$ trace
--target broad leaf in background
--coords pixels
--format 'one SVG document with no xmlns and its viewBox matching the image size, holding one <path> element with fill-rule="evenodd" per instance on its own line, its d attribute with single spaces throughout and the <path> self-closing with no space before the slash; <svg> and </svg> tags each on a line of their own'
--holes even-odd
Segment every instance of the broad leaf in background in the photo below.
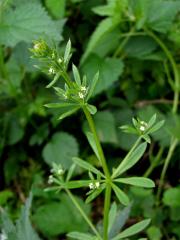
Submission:
<svg viewBox="0 0 180 240">
<path fill-rule="evenodd" d="M 166 33 L 169 30 L 176 15 L 180 10 L 180 2 L 178 1 L 171 1 L 153 0 L 151 1 L 150 2 L 150 6 L 148 16 L 147 25 L 153 29 L 154 30 L 162 33 Z"/>
<path fill-rule="evenodd" d="M 149 240 L 155 240 L 153 239 L 160 240 L 162 239 L 162 234 L 159 227 L 155 226 L 152 226 L 147 229 L 147 234 L 149 238 Z"/>
<path fill-rule="evenodd" d="M 95 124 L 97 129 L 97 132 L 101 142 L 108 143 L 112 143 L 117 144 L 118 140 L 117 139 L 115 123 L 115 121 L 114 117 L 111 112 L 107 111 L 99 111 L 94 117 Z M 83 129 L 86 134 L 89 130 L 87 123 L 86 121 L 83 126 Z"/>
<path fill-rule="evenodd" d="M 180 186 L 178 189 L 178 187 L 176 188 L 171 188 L 165 191 L 164 195 L 163 196 L 163 202 L 166 206 L 175 207 L 180 207 Z"/>
<path fill-rule="evenodd" d="M 48 163 L 51 167 L 53 162 L 58 163 L 56 164 L 61 164 L 64 169 L 67 169 L 71 166 L 72 162 L 72 157 L 78 156 L 78 144 L 75 138 L 71 135 L 67 133 L 63 132 L 58 132 L 54 134 L 49 142 L 44 146 L 42 154 L 45 161 L 47 163 Z"/>
<path fill-rule="evenodd" d="M 83 64 L 82 68 L 83 74 L 84 72 L 87 76 L 88 81 L 91 82 L 91 81 L 96 73 L 99 71 L 99 79 L 95 90 L 93 95 L 97 94 L 107 89 L 116 81 L 117 81 L 121 74 L 122 74 L 124 65 L 122 61 L 122 60 L 115 58 L 106 58 L 106 59 L 99 57 L 98 56 L 94 54 L 89 57 L 87 61 Z"/>
<path fill-rule="evenodd" d="M 47 13 L 40 3 L 36 2 L 31 2 L 25 1 L 20 4 L 16 7 L 7 9 L 3 14 L 2 19 L 0 23 L 0 43 L 9 46 L 14 47 L 19 41 L 31 42 L 31 41 L 41 37 L 45 37 L 51 39 L 57 40 L 57 41 L 61 40 L 61 33 L 64 20 L 57 22 L 51 20 Z"/>
<path fill-rule="evenodd" d="M 122 228 L 125 224 L 129 217 L 131 209 L 131 204 L 128 206 L 122 209 L 122 210 L 117 207 L 116 203 L 113 203 L 110 210 L 109 215 L 109 237 L 110 239 L 117 235 L 120 232 Z"/>
<path fill-rule="evenodd" d="M 124 50 L 128 56 L 132 57 L 141 58 L 147 56 L 154 51 L 157 47 L 157 43 L 151 38 L 147 36 L 135 36 L 137 37 L 132 37 L 128 42 L 125 47 Z"/>
<path fill-rule="evenodd" d="M 98 45 L 102 38 L 103 38 L 117 27 L 117 22 L 115 23 L 114 24 L 111 18 L 107 18 L 103 20 L 99 23 L 99 24 L 95 30 L 93 34 L 92 34 L 86 49 L 83 55 L 82 56 L 81 60 L 81 64 L 84 63 L 84 62 L 92 52 Z"/>
<path fill-rule="evenodd" d="M 16 221 L 16 225 L 13 225 L 12 221 L 9 218 L 6 213 L 4 213 L 1 215 L 2 227 L 6 235 L 8 240 L 22 240 L 20 239 L 27 240 L 40 240 L 40 239 L 37 234 L 32 227 L 32 226 L 29 219 L 31 203 L 32 203 L 32 196 L 30 193 L 30 197 L 27 200 L 25 206 L 22 207 L 20 218 Z"/>
<path fill-rule="evenodd" d="M 59 19 L 63 17 L 64 17 L 65 11 L 66 1 L 64 0 L 45 0 L 45 3 L 48 9 L 55 18 Z"/>
<path fill-rule="evenodd" d="M 122 18 L 122 14 L 123 12 L 126 8 L 128 4 L 126 0 L 120 0 L 122 1 L 116 0 L 112 0 L 114 1 L 107 1 L 107 5 L 98 6 L 93 8 L 93 11 L 97 14 L 101 16 L 107 16 L 107 18 L 103 19 L 98 25 L 91 36 L 85 51 L 81 59 L 81 63 L 83 63 L 88 57 L 92 52 L 96 52 L 96 49 L 100 55 L 101 56 L 105 54 L 114 48 L 113 43 L 116 46 L 119 35 L 118 25 L 120 24 Z M 102 49 L 106 51 L 103 53 Z M 106 46 L 107 48 L 104 47 Z"/>
<path fill-rule="evenodd" d="M 147 26 L 154 30 L 162 33 L 166 33 L 169 30 L 176 15 L 180 9 L 180 5 L 179 1 L 175 1 L 169 0 L 171 1 L 164 0 L 166 1 L 158 0 L 130 0 L 131 5 L 131 9 L 133 13 L 137 20 L 136 24 L 137 28 L 138 29 L 143 28 L 141 27 Z"/>
<path fill-rule="evenodd" d="M 107 111 L 99 111 L 94 117 L 95 124 L 97 129 L 97 132 L 101 142 L 108 143 L 114 143 L 116 144 L 118 142 L 116 132 L 115 121 L 114 117 L 111 112 Z M 86 124 L 84 126 L 84 131 L 87 132 L 88 127 L 86 122 Z"/>
<path fill-rule="evenodd" d="M 151 0 L 129 0 L 129 5 L 131 10 L 130 14 L 134 14 L 132 16 L 136 18 L 136 28 L 138 29 L 142 28 L 146 21 L 148 16 L 148 11 L 150 6 Z"/>
<path fill-rule="evenodd" d="M 43 205 L 38 208 L 33 216 L 33 219 L 38 228 L 43 232 L 45 236 L 55 236 L 64 233 L 77 230 L 78 231 L 85 231 L 89 230 L 87 224 L 74 206 L 73 204 L 66 194 L 62 194 L 61 197 L 61 201 L 55 202 L 50 202 Z M 84 204 L 82 200 L 80 198 L 76 197 L 76 199 L 88 216 L 90 212 L 90 206 L 86 204 Z"/>
<path fill-rule="evenodd" d="M 20 120 L 17 116 L 12 116 L 11 114 L 9 122 L 8 121 L 7 136 L 6 142 L 7 140 L 7 144 L 11 145 L 15 144 L 20 141 L 23 138 L 24 134 L 24 129 Z"/>
<path fill-rule="evenodd" d="M 127 108 L 121 108 L 120 110 L 113 112 L 114 117 L 116 121 L 116 126 L 117 128 L 122 125 L 131 123 L 131 120 L 134 115 L 132 110 L 130 108 L 126 107 Z M 137 137 L 133 135 L 130 135 L 121 131 L 119 128 L 117 131 L 118 143 L 118 144 L 122 149 L 126 150 L 130 150 L 134 142 L 136 141 Z"/>
</svg>

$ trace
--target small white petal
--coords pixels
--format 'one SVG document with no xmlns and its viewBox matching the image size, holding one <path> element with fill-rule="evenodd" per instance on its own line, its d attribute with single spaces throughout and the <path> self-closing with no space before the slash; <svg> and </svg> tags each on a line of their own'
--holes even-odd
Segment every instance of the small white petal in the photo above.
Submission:
<svg viewBox="0 0 180 240">
<path fill-rule="evenodd" d="M 94 189 L 94 184 L 93 183 L 89 183 L 89 187 L 90 189 Z"/>
<path fill-rule="evenodd" d="M 80 92 L 79 91 L 79 95 L 78 93 L 80 99 L 83 99 L 84 98 L 84 94 Z"/>
<path fill-rule="evenodd" d="M 86 91 L 88 89 L 84 86 L 81 86 L 81 91 Z"/>
<path fill-rule="evenodd" d="M 52 184 L 54 180 L 53 181 L 53 176 L 51 174 L 48 179 L 48 183 L 51 184 Z"/>
<path fill-rule="evenodd" d="M 38 50 L 40 46 L 40 44 L 38 43 L 36 43 L 33 48 L 36 50 Z"/>
<path fill-rule="evenodd" d="M 99 188 L 100 187 L 100 183 L 98 182 L 95 183 L 96 188 Z"/>
<path fill-rule="evenodd" d="M 145 127 L 144 126 L 140 126 L 140 129 L 141 131 L 145 131 Z"/>
</svg>

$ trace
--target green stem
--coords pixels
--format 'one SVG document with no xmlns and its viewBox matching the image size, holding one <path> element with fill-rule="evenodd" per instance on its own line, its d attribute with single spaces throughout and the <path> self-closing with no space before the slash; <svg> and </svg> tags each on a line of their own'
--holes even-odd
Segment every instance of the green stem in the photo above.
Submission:
<svg viewBox="0 0 180 240">
<path fill-rule="evenodd" d="M 63 72 L 62 75 L 65 81 L 69 88 L 70 87 L 72 86 L 72 82 L 68 74 L 66 73 L 68 72 Z"/>
<path fill-rule="evenodd" d="M 180 81 L 178 69 L 175 61 L 170 51 L 169 50 L 160 38 L 151 31 L 146 28 L 145 27 L 145 32 L 155 40 L 163 50 L 170 62 L 173 70 L 174 76 L 174 83 L 175 87 L 174 92 L 174 96 L 172 112 L 175 113 L 177 112 L 179 97 Z"/>
<path fill-rule="evenodd" d="M 141 135 L 136 141 L 128 153 L 124 159 L 124 161 L 129 158 L 129 157 L 135 149 L 139 144 L 141 140 Z M 119 165 L 113 173 L 112 175 L 112 179 L 118 176 L 120 165 Z"/>
<path fill-rule="evenodd" d="M 111 184 L 108 182 L 106 186 L 105 199 L 104 210 L 104 214 L 103 229 L 104 229 L 103 240 L 108 240 L 108 232 L 109 216 L 109 212 L 111 200 Z"/>
<path fill-rule="evenodd" d="M 164 149 L 165 148 L 161 147 L 158 152 L 157 156 L 152 160 L 150 166 L 144 174 L 144 177 L 148 177 L 156 167 L 159 163 L 160 159 L 161 161 L 162 154 L 164 150 Z"/>
<path fill-rule="evenodd" d="M 151 31 L 149 29 L 145 28 L 145 32 L 155 40 L 163 50 L 172 66 L 174 77 L 174 85 L 175 87 L 173 88 L 174 92 L 173 106 L 172 111 L 173 114 L 177 113 L 179 98 L 180 80 L 178 69 L 175 61 L 173 56 L 169 50 L 160 38 Z M 160 181 L 157 194 L 157 203 L 158 205 L 159 201 L 163 186 L 166 173 L 167 170 L 172 156 L 178 142 L 178 140 L 177 139 L 173 137 L 171 141 L 171 142 L 166 159 L 165 160 L 162 172 L 161 171 Z"/>
<path fill-rule="evenodd" d="M 103 150 L 98 136 L 97 133 L 93 119 L 91 115 L 87 109 L 85 105 L 83 108 L 83 112 L 84 111 L 86 117 L 91 131 L 94 137 L 95 142 L 97 147 L 97 150 L 99 155 L 100 161 L 102 165 L 104 173 L 106 177 L 106 184 L 107 182 L 105 194 L 104 211 L 104 219 L 103 221 L 104 225 L 103 229 L 104 233 L 103 232 L 104 237 L 103 240 L 108 240 L 108 231 L 109 217 L 109 213 L 111 197 L 111 186 L 110 184 L 111 180 L 109 171 L 107 165 L 106 160 L 104 156 Z"/>
<path fill-rule="evenodd" d="M 115 52 L 114 51 L 113 57 L 117 57 L 120 53 L 129 40 L 132 35 L 133 37 L 135 28 L 133 27 L 126 36 L 119 46 Z"/>
<path fill-rule="evenodd" d="M 80 212 L 82 216 L 90 227 L 95 234 L 98 238 L 100 240 L 102 240 L 102 238 L 95 227 L 94 226 L 86 214 L 77 201 L 71 192 L 67 189 L 65 189 L 66 192 L 73 203 L 79 211 Z"/>
<path fill-rule="evenodd" d="M 178 140 L 176 138 L 172 138 L 172 139 L 169 150 L 168 149 L 168 153 L 164 163 L 163 169 L 161 174 L 160 179 L 159 185 L 157 193 L 157 204 L 159 204 L 160 197 L 162 190 L 163 186 L 166 173 L 167 169 L 169 164 L 174 151 L 178 143 Z"/>
<path fill-rule="evenodd" d="M 83 112 L 84 111 L 86 117 L 91 131 L 94 137 L 95 142 L 97 147 L 97 150 L 99 155 L 103 170 L 105 174 L 106 178 L 110 179 L 110 175 L 107 165 L 104 155 L 99 139 L 99 138 L 96 131 L 95 125 L 93 119 L 91 115 L 87 109 L 85 105 L 83 108 Z"/>
</svg>

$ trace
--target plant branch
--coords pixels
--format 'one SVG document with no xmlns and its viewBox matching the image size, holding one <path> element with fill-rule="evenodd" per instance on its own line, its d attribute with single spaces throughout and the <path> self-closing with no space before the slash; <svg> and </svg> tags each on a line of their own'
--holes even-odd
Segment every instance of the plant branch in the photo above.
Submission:
<svg viewBox="0 0 180 240">
<path fill-rule="evenodd" d="M 180 81 L 178 69 L 175 61 L 174 58 L 169 50 L 160 38 L 151 31 L 149 29 L 145 28 L 145 32 L 155 40 L 163 50 L 166 55 L 168 59 L 171 64 L 173 70 L 174 76 L 174 83 L 175 89 L 173 89 L 174 91 L 174 98 L 172 112 L 176 114 L 178 106 L 179 98 Z"/>
<path fill-rule="evenodd" d="M 134 33 L 135 29 L 136 28 L 132 27 L 128 34 L 124 35 L 125 34 L 122 34 L 122 38 L 124 36 L 126 37 L 124 39 L 116 50 L 113 55 L 113 57 L 117 57 L 120 53 L 129 40 L 131 36 L 132 36 L 136 33 Z"/>
<path fill-rule="evenodd" d="M 83 108 L 83 110 L 89 125 L 91 131 L 94 137 L 94 138 L 97 148 L 100 159 L 103 169 L 104 172 L 107 179 L 108 178 L 109 180 L 110 176 L 109 171 L 107 165 L 105 157 L 103 152 L 102 147 L 100 143 L 99 137 L 98 137 L 97 133 L 93 119 L 91 115 L 87 109 L 85 105 Z"/>
<path fill-rule="evenodd" d="M 127 160 L 129 157 L 135 149 L 139 144 L 141 140 L 141 136 L 139 137 L 138 138 L 128 153 L 125 157 L 124 160 L 124 162 L 126 158 Z M 113 173 L 112 175 L 112 179 L 113 179 L 118 176 L 119 169 L 120 165 L 119 165 Z"/>
<path fill-rule="evenodd" d="M 108 240 L 108 232 L 109 216 L 109 212 L 111 200 L 111 184 L 108 182 L 106 185 L 105 197 L 104 212 L 104 218 L 103 225 L 104 233 L 103 240 Z"/>
<path fill-rule="evenodd" d="M 172 138 L 170 146 L 168 152 L 167 156 L 165 160 L 162 172 L 160 178 L 160 180 L 157 193 L 157 206 L 159 203 L 160 197 L 162 190 L 165 177 L 168 166 L 170 162 L 171 158 L 178 143 L 178 140 L 176 138 Z"/>
<path fill-rule="evenodd" d="M 158 165 L 161 159 L 163 151 L 165 150 L 163 149 L 165 148 L 161 147 L 160 148 L 157 155 L 152 161 L 149 167 L 144 174 L 144 177 L 149 177 L 149 176 L 157 165 Z"/>
<path fill-rule="evenodd" d="M 98 136 L 97 133 L 93 119 L 91 115 L 87 109 L 85 105 L 83 108 L 83 110 L 84 112 L 88 122 L 90 128 L 94 137 L 100 159 L 103 169 L 104 173 L 106 177 L 106 182 L 107 182 L 105 194 L 104 211 L 104 222 L 103 220 L 104 226 L 103 230 L 104 232 L 104 236 L 103 240 L 108 240 L 108 230 L 109 216 L 109 212 L 111 196 L 111 186 L 110 184 L 111 180 L 109 170 L 107 166 L 106 160 L 104 156 L 103 150 Z"/>
<path fill-rule="evenodd" d="M 65 189 L 66 192 L 73 203 L 79 211 L 80 212 L 82 216 L 90 227 L 95 234 L 98 238 L 100 240 L 102 240 L 102 238 L 95 227 L 94 226 L 86 214 L 77 201 L 71 192 L 67 189 Z"/>
</svg>

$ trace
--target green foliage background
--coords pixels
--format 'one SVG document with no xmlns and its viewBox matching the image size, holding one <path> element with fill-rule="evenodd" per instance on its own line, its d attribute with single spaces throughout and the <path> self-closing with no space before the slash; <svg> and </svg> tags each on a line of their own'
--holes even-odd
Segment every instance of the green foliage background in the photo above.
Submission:
<svg viewBox="0 0 180 240">
<path fill-rule="evenodd" d="M 121 132 L 118 127 L 125 124 L 130 124 L 132 117 L 137 116 L 146 121 L 156 112 L 159 120 L 165 119 L 165 126 L 159 131 L 153 135 L 153 143 L 146 153 L 139 166 L 128 172 L 128 176 L 134 174 L 138 176 L 150 176 L 158 185 L 163 166 L 172 137 L 180 140 L 180 116 L 178 110 L 179 102 L 174 106 L 174 94 L 178 94 L 180 87 L 180 13 L 180 2 L 176 0 L 49 0 L 36 0 L 29 1 L 23 0 L 9 1 L 1 0 L 0 5 L 0 165 L 0 204 L 8 213 L 13 221 L 20 216 L 20 207 L 25 200 L 31 190 L 34 197 L 32 207 L 31 221 L 35 227 L 40 237 L 34 231 L 28 219 L 31 196 L 26 204 L 26 208 L 21 210 L 21 215 L 15 227 L 4 212 L 1 225 L 13 229 L 14 233 L 8 240 L 64 239 L 67 232 L 76 230 L 87 231 L 88 227 L 65 194 L 48 193 L 43 190 L 47 185 L 49 169 L 53 161 L 60 163 L 67 170 L 71 164 L 71 157 L 79 156 L 92 163 L 97 164 L 96 157 L 87 145 L 87 141 L 83 135 L 87 130 L 87 123 L 79 112 L 64 120 L 57 120 L 61 113 L 60 110 L 45 109 L 43 105 L 56 99 L 53 93 L 45 88 L 49 81 L 49 76 L 42 73 L 35 67 L 37 61 L 30 58 L 29 48 L 32 47 L 32 41 L 38 39 L 45 39 L 58 45 L 59 51 L 63 53 L 67 40 L 71 38 L 73 49 L 73 62 L 80 67 L 81 73 L 86 73 L 89 82 L 99 69 L 100 75 L 100 80 L 93 97 L 92 102 L 99 110 L 94 118 L 99 136 L 105 150 L 110 168 L 119 163 L 134 141 L 135 137 Z M 161 205 L 156 206 L 156 190 L 148 190 L 131 187 L 124 190 L 131 195 L 132 205 L 130 210 L 119 208 L 120 215 L 124 213 L 124 220 L 120 218 L 120 223 L 127 221 L 127 225 L 137 221 L 140 216 L 153 219 L 151 225 L 144 234 L 151 240 L 169 239 L 174 240 L 180 238 L 180 192 L 179 179 L 180 163 L 179 159 L 180 149 L 178 145 L 173 153 L 164 184 Z M 102 214 L 102 201 L 100 197 L 93 206 L 82 203 L 87 193 L 83 190 L 75 193 L 79 202 L 88 214 L 97 222 Z M 83 169 L 77 169 L 76 176 L 84 177 Z M 170 58 L 165 50 L 169 48 Z M 157 37 L 162 41 L 158 42 Z"/>
</svg>

